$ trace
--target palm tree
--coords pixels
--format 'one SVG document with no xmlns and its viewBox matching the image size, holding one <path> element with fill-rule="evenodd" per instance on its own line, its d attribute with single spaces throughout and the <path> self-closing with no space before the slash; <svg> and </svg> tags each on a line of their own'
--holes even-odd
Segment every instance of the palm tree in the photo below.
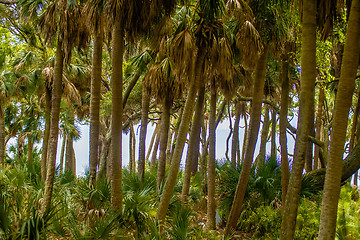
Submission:
<svg viewBox="0 0 360 240">
<path fill-rule="evenodd" d="M 90 175 L 89 184 L 92 187 L 94 187 L 96 176 L 96 172 L 97 164 L 99 161 L 99 146 L 100 124 L 100 108 L 101 90 L 102 68 L 102 51 L 103 45 L 104 25 L 103 15 L 104 11 L 104 7 L 105 1 L 98 1 L 93 0 L 87 2 L 84 8 L 84 12 L 89 19 L 89 23 L 93 32 L 94 36 L 94 45 L 92 67 L 91 87 L 90 106 L 90 133 L 89 140 L 90 138 L 89 149 L 89 164 L 90 168 L 89 171 Z"/>
<path fill-rule="evenodd" d="M 322 209 L 320 219 L 319 239 L 335 239 L 335 235 L 337 215 L 337 208 L 340 191 L 340 185 L 342 170 L 342 157 L 344 149 L 343 148 L 345 141 L 348 115 L 350 107 L 352 103 L 352 97 L 355 85 L 355 78 L 358 66 L 360 53 L 359 47 L 360 29 L 360 0 L 354 0 L 352 3 L 346 36 L 343 60 L 341 68 L 341 73 L 335 105 L 333 129 L 331 135 L 330 152 L 324 187 L 324 193 L 322 203 Z"/>
<path fill-rule="evenodd" d="M 311 114 L 314 103 L 314 90 L 316 74 L 316 5 L 316 1 L 310 1 L 304 0 L 303 5 L 302 40 L 301 73 L 301 88 L 299 106 L 299 111 L 298 126 L 299 132 L 297 132 L 293 165 L 286 197 L 285 205 L 284 205 L 280 239 L 291 239 L 294 237 L 296 222 L 297 209 L 299 200 L 302 174 L 305 161 L 305 155 L 308 138 Z"/>
</svg>

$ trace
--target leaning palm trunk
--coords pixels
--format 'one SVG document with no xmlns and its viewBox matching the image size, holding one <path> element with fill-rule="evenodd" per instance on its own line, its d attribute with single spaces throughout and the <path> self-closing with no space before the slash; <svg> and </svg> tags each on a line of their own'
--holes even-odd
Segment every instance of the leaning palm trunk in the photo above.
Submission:
<svg viewBox="0 0 360 240">
<path fill-rule="evenodd" d="M 161 115 L 160 139 L 160 154 L 158 163 L 157 182 L 157 189 L 159 189 L 165 176 L 166 160 L 166 152 L 168 141 L 168 137 L 170 122 L 170 117 L 171 101 L 168 96 L 164 98 L 163 105 L 163 111 Z"/>
<path fill-rule="evenodd" d="M 311 0 L 303 0 L 303 6 L 302 41 L 301 72 L 300 86 L 301 88 L 299 106 L 298 130 L 296 138 L 296 143 L 294 153 L 294 160 L 286 197 L 285 205 L 284 205 L 280 239 L 286 240 L 294 238 L 298 205 L 300 198 L 301 182 L 305 159 L 305 155 L 308 139 L 309 129 L 314 101 L 314 89 L 316 74 L 316 2 Z"/>
<path fill-rule="evenodd" d="M 208 171 L 208 189 L 207 212 L 207 228 L 211 230 L 215 228 L 215 213 L 216 209 L 215 196 L 215 181 L 216 145 L 216 93 L 215 80 L 214 78 L 211 84 L 210 108 L 209 125 L 209 148 Z"/>
<path fill-rule="evenodd" d="M 3 165 L 5 160 L 5 114 L 2 106 L 0 106 L 0 169 Z"/>
<path fill-rule="evenodd" d="M 195 108 L 193 123 L 191 128 L 190 137 L 189 141 L 185 167 L 184 178 L 182 190 L 182 199 L 185 201 L 189 193 L 190 185 L 190 180 L 192 172 L 192 168 L 194 168 L 194 162 L 198 163 L 198 153 L 200 141 L 200 134 L 201 126 L 203 111 L 204 102 L 205 86 L 202 81 L 200 84 L 197 100 Z"/>
<path fill-rule="evenodd" d="M 280 137 L 281 159 L 281 174 L 282 196 L 282 203 L 285 203 L 286 195 L 288 186 L 289 178 L 289 166 L 288 157 L 287 138 L 286 134 L 288 121 L 287 120 L 288 111 L 289 95 L 289 80 L 288 76 L 289 64 L 287 59 L 283 59 L 282 64 L 282 70 L 281 74 L 282 82 L 281 102 L 280 115 Z"/>
<path fill-rule="evenodd" d="M 335 102 L 334 118 L 333 129 L 331 135 L 330 151 L 325 180 L 324 190 L 320 220 L 319 239 L 335 239 L 335 235 L 337 214 L 337 208 L 340 191 L 340 185 L 342 170 L 342 158 L 344 150 L 344 145 L 345 141 L 349 110 L 352 103 L 352 97 L 355 85 L 355 78 L 358 65 L 360 49 L 360 0 L 353 0 L 348 25 L 340 78 L 337 95 Z"/>
<path fill-rule="evenodd" d="M 113 29 L 113 44 L 112 61 L 113 69 L 111 78 L 112 94 L 112 106 L 111 113 L 112 111 L 111 126 L 111 142 L 112 140 L 111 149 L 111 202 L 113 208 L 122 211 L 122 157 L 121 153 L 122 143 L 122 120 L 123 116 L 122 102 L 123 74 L 122 67 L 123 63 L 124 45 L 124 34 L 123 30 L 120 25 L 120 21 L 116 20 Z"/>
<path fill-rule="evenodd" d="M 58 39 L 55 62 L 54 71 L 54 79 L 52 95 L 51 117 L 50 128 L 50 132 L 48 150 L 49 150 L 47 164 L 47 172 L 45 184 L 44 199 L 42 207 L 42 214 L 50 207 L 53 188 L 55 172 L 55 168 L 57 148 L 58 136 L 59 128 L 58 128 L 60 112 L 60 107 L 62 91 L 62 85 L 63 63 L 64 57 L 61 45 L 62 45 L 60 39 Z"/>
<path fill-rule="evenodd" d="M 268 45 L 265 45 L 263 52 L 260 57 L 255 70 L 255 76 L 253 90 L 253 98 L 250 119 L 250 127 L 249 131 L 245 156 L 235 195 L 226 227 L 225 231 L 225 235 L 229 235 L 236 225 L 241 212 L 241 209 L 248 181 L 250 175 L 251 167 L 253 159 L 255 147 L 259 130 L 260 121 L 261 117 L 261 109 L 263 94 L 264 84 L 266 69 L 268 50 Z"/>
<path fill-rule="evenodd" d="M 43 141 L 42 147 L 41 166 L 41 174 L 43 182 L 45 182 L 46 178 L 46 170 L 47 162 L 48 150 L 50 131 L 51 111 L 51 95 L 50 90 L 46 85 L 45 88 L 45 127 Z"/>
<path fill-rule="evenodd" d="M 90 143 L 89 166 L 90 166 L 89 173 L 90 173 L 89 186 L 93 187 L 96 179 L 96 174 L 97 164 L 99 160 L 99 150 L 98 152 L 99 145 L 100 123 L 100 109 L 101 87 L 102 61 L 102 55 L 103 35 L 101 30 L 94 38 L 94 47 L 92 67 L 91 87 L 90 108 Z"/>
<path fill-rule="evenodd" d="M 142 179 L 145 172 L 145 154 L 146 150 L 145 148 L 146 136 L 148 120 L 148 116 L 150 101 L 150 95 L 149 91 L 145 86 L 143 83 L 142 98 L 142 104 L 141 123 L 140 136 L 139 147 L 139 151 L 138 170 L 138 174 L 141 179 Z"/>
<path fill-rule="evenodd" d="M 195 101 L 197 86 L 198 85 L 196 80 L 201 73 L 202 65 L 204 61 L 206 50 L 204 49 L 199 49 L 198 55 L 196 60 L 195 75 L 190 77 L 191 80 L 186 101 L 177 135 L 175 148 L 172 152 L 172 156 L 169 171 L 161 197 L 156 217 L 157 220 L 164 220 L 168 209 L 171 197 L 175 186 L 181 158 L 189 127 L 192 116 Z M 191 70 L 194 71 L 194 63 Z"/>
</svg>

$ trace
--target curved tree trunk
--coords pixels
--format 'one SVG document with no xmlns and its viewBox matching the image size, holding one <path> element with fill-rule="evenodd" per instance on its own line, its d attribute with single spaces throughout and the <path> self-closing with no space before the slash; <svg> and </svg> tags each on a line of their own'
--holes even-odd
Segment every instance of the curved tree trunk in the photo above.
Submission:
<svg viewBox="0 0 360 240">
<path fill-rule="evenodd" d="M 206 225 L 209 230 L 214 229 L 216 225 L 215 222 L 216 205 L 215 200 L 215 176 L 216 154 L 216 103 L 217 99 L 216 98 L 216 94 L 215 79 L 213 79 L 211 85 L 210 105 L 209 128 L 209 148 L 208 171 L 208 187 L 207 210 L 207 223 Z"/>
<path fill-rule="evenodd" d="M 157 180 L 157 189 L 159 189 L 165 176 L 166 160 L 166 152 L 168 141 L 169 130 L 170 122 L 170 118 L 171 100 L 167 97 L 166 97 L 163 102 L 163 110 L 161 116 L 160 137 L 160 154 L 158 163 Z"/>
<path fill-rule="evenodd" d="M 45 127 L 43 141 L 42 147 L 41 166 L 41 174 L 43 182 L 45 182 L 46 178 L 47 169 L 47 165 L 48 149 L 50 132 L 51 114 L 51 93 L 50 89 L 46 86 L 45 87 L 45 117 L 44 115 L 45 121 Z"/>
<path fill-rule="evenodd" d="M 127 88 L 124 93 L 123 100 L 123 108 L 125 108 L 126 103 L 128 99 L 128 97 L 129 97 L 132 90 L 136 84 L 141 75 L 141 74 L 137 72 L 133 77 L 129 84 L 128 84 Z"/>
<path fill-rule="evenodd" d="M 62 91 L 62 84 L 63 64 L 64 56 L 62 50 L 61 44 L 61 40 L 59 38 L 58 41 L 55 59 L 54 74 L 54 80 L 52 94 L 51 119 L 50 126 L 50 132 L 48 150 L 47 172 L 45 184 L 44 198 L 44 202 L 41 210 L 43 214 L 50 206 L 53 188 L 55 172 L 55 168 L 57 148 L 58 136 L 59 129 L 58 124 L 59 124 L 60 108 L 61 99 Z"/>
<path fill-rule="evenodd" d="M 156 126 L 152 136 L 148 150 L 145 158 L 145 162 L 147 162 L 149 158 L 153 148 L 155 141 L 156 138 L 158 134 L 158 130 L 159 128 L 157 124 Z"/>
<path fill-rule="evenodd" d="M 259 130 L 260 121 L 261 117 L 261 108 L 263 95 L 264 83 L 266 71 L 267 58 L 268 52 L 268 45 L 265 45 L 263 52 L 260 57 L 255 70 L 255 76 L 253 90 L 253 98 L 250 119 L 250 126 L 247 146 L 242 168 L 234 198 L 230 213 L 226 227 L 225 231 L 225 235 L 229 235 L 234 228 L 235 228 L 240 215 L 245 192 L 250 174 L 254 153 L 256 143 Z"/>
<path fill-rule="evenodd" d="M 288 112 L 289 96 L 289 80 L 288 76 L 289 66 L 287 59 L 282 60 L 282 70 L 281 74 L 282 82 L 281 88 L 282 88 L 281 96 L 280 121 L 280 136 L 281 158 L 281 174 L 282 196 L 282 203 L 284 204 L 285 202 L 289 179 L 289 169 L 288 154 L 287 141 L 287 137 L 286 133 L 288 120 L 287 119 Z"/>
<path fill-rule="evenodd" d="M 236 167 L 236 162 L 237 164 L 236 157 L 239 146 L 239 131 L 240 117 L 241 111 L 240 113 L 239 103 L 235 103 L 235 114 L 234 129 L 232 141 L 231 154 L 231 161 L 233 166 Z"/>
<path fill-rule="evenodd" d="M 316 2 L 311 0 L 303 0 L 303 7 L 302 40 L 301 72 L 300 87 L 301 90 L 299 98 L 299 108 L 298 129 L 294 153 L 294 160 L 284 207 L 283 214 L 280 239 L 286 240 L 294 238 L 297 212 L 300 195 L 302 174 L 305 162 L 305 154 L 308 141 L 308 137 L 312 111 L 314 103 L 314 90 L 316 74 Z"/>
<path fill-rule="evenodd" d="M 101 30 L 94 38 L 94 46 L 92 68 L 91 85 L 90 108 L 90 143 L 89 163 L 89 175 L 90 173 L 89 184 L 93 188 L 96 178 L 97 163 L 99 162 L 99 146 L 100 124 L 100 110 L 101 88 L 102 66 L 102 54 L 103 38 L 103 34 Z"/>
<path fill-rule="evenodd" d="M 5 125 L 5 115 L 4 111 L 3 106 L 0 106 L 0 169 L 2 168 L 5 160 Z"/>
<path fill-rule="evenodd" d="M 111 111 L 112 115 L 111 122 L 111 137 L 112 141 L 111 148 L 111 202 L 113 208 L 122 211 L 122 141 L 122 123 L 123 115 L 122 102 L 123 80 L 123 70 L 122 70 L 124 50 L 124 33 L 120 26 L 120 21 L 115 21 L 113 29 L 113 35 L 112 66 L 113 66 L 112 71 L 111 81 L 112 91 L 112 107 Z"/>
<path fill-rule="evenodd" d="M 166 180 L 163 193 L 162 193 L 156 217 L 157 220 L 164 220 L 168 209 L 171 197 L 175 186 L 180 163 L 183 150 L 189 128 L 190 122 L 192 118 L 198 82 L 201 78 L 202 71 L 202 67 L 206 53 L 206 51 L 204 48 L 200 48 L 198 52 L 198 56 L 196 58 L 196 63 L 193 70 L 191 70 L 196 72 L 191 78 L 191 82 L 189 87 L 188 94 L 186 101 L 177 135 L 175 148 L 172 152 L 172 157 L 170 166 L 168 176 Z"/>
<path fill-rule="evenodd" d="M 159 146 L 160 142 L 160 134 L 157 134 L 157 135 L 153 151 L 151 159 L 150 166 L 151 169 L 155 169 L 156 167 L 156 159 Z"/>
<path fill-rule="evenodd" d="M 138 174 L 140 179 L 142 179 L 145 172 L 145 162 L 146 142 L 146 136 L 148 120 L 148 116 L 150 101 L 150 94 L 147 88 L 146 88 L 143 83 L 142 96 L 142 102 L 141 123 L 140 136 L 139 147 L 139 151 L 138 170 Z"/>
<path fill-rule="evenodd" d="M 342 170 L 342 156 L 344 151 L 344 147 L 349 110 L 352 103 L 352 97 L 355 85 L 355 78 L 359 60 L 360 44 L 359 40 L 360 36 L 360 0 L 354 0 L 352 3 L 346 36 L 343 59 L 341 68 L 341 72 L 337 95 L 335 102 L 334 119 L 333 128 L 331 136 L 330 152 L 329 156 L 328 165 L 326 173 L 320 220 L 319 239 L 322 240 L 335 239 L 335 235 L 337 215 L 337 208 L 340 191 L 340 185 Z"/>
<path fill-rule="evenodd" d="M 196 170 L 197 168 L 198 158 L 200 139 L 201 124 L 202 120 L 204 101 L 205 90 L 205 86 L 203 81 L 201 81 L 198 94 L 193 121 L 190 134 L 189 146 L 187 152 L 185 168 L 183 185 L 182 190 L 182 199 L 185 201 L 189 193 L 190 183 L 190 179 L 192 174 L 192 170 L 195 168 L 194 163 L 196 161 Z"/>
<path fill-rule="evenodd" d="M 256 160 L 256 164 L 259 164 L 265 160 L 266 148 L 266 146 L 268 138 L 270 124 L 269 109 L 269 105 L 267 104 L 265 104 L 264 109 L 264 120 L 262 126 L 261 135 L 260 150 Z"/>
</svg>

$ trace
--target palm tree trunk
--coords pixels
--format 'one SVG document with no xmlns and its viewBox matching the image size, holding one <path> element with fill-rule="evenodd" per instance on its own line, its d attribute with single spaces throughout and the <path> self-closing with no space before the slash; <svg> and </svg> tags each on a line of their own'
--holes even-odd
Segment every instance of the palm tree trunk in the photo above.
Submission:
<svg viewBox="0 0 360 240">
<path fill-rule="evenodd" d="M 309 172 L 313 170 L 313 143 L 312 141 L 308 141 L 308 145 L 306 149 L 305 162 L 305 168 L 306 172 Z M 315 137 L 314 120 L 314 107 L 311 112 L 312 112 L 311 117 L 310 125 L 309 136 L 314 137 Z"/>
<path fill-rule="evenodd" d="M 239 103 L 235 103 L 235 116 L 234 127 L 234 131 L 232 140 L 231 155 L 231 161 L 233 166 L 236 167 L 236 157 L 239 146 L 239 131 L 240 117 L 241 111 L 240 113 Z"/>
<path fill-rule="evenodd" d="M 253 157 L 258 134 L 261 116 L 261 109 L 263 94 L 265 76 L 266 72 L 266 68 L 268 51 L 268 45 L 265 45 L 263 52 L 260 57 L 255 70 L 255 76 L 253 90 L 253 98 L 250 119 L 250 126 L 247 146 L 242 168 L 234 198 L 225 232 L 225 236 L 226 235 L 230 234 L 235 227 L 241 212 L 242 205 L 248 181 L 250 174 Z"/>
<path fill-rule="evenodd" d="M 346 36 L 343 59 L 341 68 L 341 72 L 337 95 L 335 102 L 334 118 L 333 129 L 331 135 L 330 151 L 327 169 L 326 173 L 320 220 L 319 239 L 335 239 L 335 235 L 337 214 L 337 208 L 340 191 L 340 186 L 342 170 L 343 165 L 342 160 L 344 149 L 349 110 L 352 103 L 352 97 L 355 85 L 355 78 L 359 61 L 360 46 L 359 42 L 360 34 L 360 0 L 354 0 L 352 3 Z"/>
<path fill-rule="evenodd" d="M 188 152 L 187 152 L 185 168 L 183 185 L 182 190 L 182 199 L 185 201 L 189 193 L 190 183 L 190 179 L 192 174 L 192 170 L 194 167 L 194 163 L 196 160 L 196 170 L 197 168 L 198 158 L 200 139 L 201 124 L 202 120 L 204 101 L 205 89 L 205 85 L 203 81 L 201 81 L 198 93 L 193 122 L 191 129 L 189 143 Z"/>
<path fill-rule="evenodd" d="M 4 111 L 3 106 L 0 106 L 0 169 L 3 165 L 5 160 L 5 115 Z"/>
<path fill-rule="evenodd" d="M 300 94 L 299 108 L 298 129 L 294 153 L 294 160 L 284 207 L 283 214 L 280 239 L 286 240 L 294 238 L 297 212 L 300 194 L 302 174 L 305 162 L 305 155 L 308 139 L 309 129 L 314 101 L 314 90 L 316 74 L 316 2 L 311 0 L 303 0 L 303 7 L 302 40 L 301 72 L 300 87 L 301 87 Z"/>
<path fill-rule="evenodd" d="M 111 139 L 107 140 L 105 135 L 102 141 L 102 148 L 101 153 L 99 166 L 99 170 L 97 176 L 96 175 L 97 180 L 101 179 L 106 171 L 107 161 L 108 158 L 111 145 Z"/>
<path fill-rule="evenodd" d="M 71 171 L 75 176 L 75 172 L 73 167 L 74 165 L 73 158 L 73 138 L 69 135 L 67 135 L 66 151 L 65 156 L 65 171 Z"/>
<path fill-rule="evenodd" d="M 201 136 L 202 142 L 202 151 L 200 161 L 200 165 L 201 183 L 201 189 L 203 189 L 205 193 L 205 187 L 207 180 L 207 173 L 206 175 L 207 169 L 207 165 L 206 158 L 208 154 L 207 142 L 206 138 L 207 128 L 206 129 L 207 124 L 205 119 L 203 119 L 202 124 Z M 204 107 L 205 109 L 205 106 Z"/>
<path fill-rule="evenodd" d="M 64 159 L 66 144 L 66 136 L 64 133 L 63 137 L 61 150 L 60 157 L 60 174 L 61 174 L 65 173 L 63 171 Z"/>
<path fill-rule="evenodd" d="M 324 94 L 324 90 L 321 86 L 319 89 L 319 93 L 317 110 L 317 114 L 316 118 L 315 127 L 316 131 L 315 136 L 316 139 L 320 140 L 322 125 L 323 110 Z M 315 170 L 319 168 L 319 159 L 320 147 L 316 145 L 315 144 L 314 163 L 314 168 Z"/>
<path fill-rule="evenodd" d="M 47 172 L 45 184 L 44 198 L 44 202 L 41 209 L 43 214 L 50 206 L 53 188 L 55 172 L 56 155 L 57 151 L 58 133 L 59 130 L 58 123 L 59 125 L 60 107 L 62 91 L 62 85 L 63 63 L 64 57 L 61 44 L 61 40 L 59 38 L 58 41 L 55 59 L 54 74 L 54 81 L 53 85 L 52 98 L 50 130 L 49 142 L 48 149 Z"/>
<path fill-rule="evenodd" d="M 264 108 L 264 120 L 262 125 L 261 136 L 260 149 L 259 154 L 256 161 L 257 161 L 257 165 L 265 159 L 266 149 L 266 145 L 268 137 L 270 124 L 269 111 L 269 106 L 267 103 Z"/>
<path fill-rule="evenodd" d="M 276 121 L 277 123 L 276 118 L 276 111 L 273 107 L 272 109 L 272 118 L 271 125 L 272 123 L 271 132 L 271 156 L 276 158 Z"/>
<path fill-rule="evenodd" d="M 133 152 L 133 148 L 134 134 L 135 134 L 134 131 L 132 121 L 130 124 L 129 145 L 129 169 L 132 174 L 135 170 L 135 155 L 134 157 L 135 152 Z"/>
<path fill-rule="evenodd" d="M 157 189 L 159 189 L 163 180 L 165 176 L 166 160 L 166 149 L 167 149 L 170 121 L 170 111 L 172 102 L 171 101 L 167 96 L 163 101 L 163 110 L 161 116 L 160 140 L 160 154 L 158 163 L 157 182 Z"/>
<path fill-rule="evenodd" d="M 207 228 L 210 230 L 214 229 L 216 225 L 215 222 L 216 202 L 215 204 L 215 176 L 216 154 L 216 97 L 216 93 L 215 80 L 214 78 L 211 84 L 210 106 L 209 125 L 209 148 L 208 171 L 208 187 L 207 210 Z"/>
<path fill-rule="evenodd" d="M 281 102 L 280 115 L 280 137 L 281 159 L 281 174 L 282 196 L 282 203 L 284 204 L 285 202 L 289 179 L 289 165 L 288 158 L 287 137 L 286 133 L 287 129 L 287 122 L 288 124 L 287 117 L 288 113 L 289 95 L 289 80 L 288 76 L 289 66 L 287 59 L 283 59 L 282 64 L 282 70 L 281 74 L 282 82 Z"/>
<path fill-rule="evenodd" d="M 126 103 L 128 99 L 128 97 L 129 97 L 132 90 L 136 84 L 141 75 L 138 71 L 136 74 L 135 72 L 135 74 L 130 82 L 127 87 L 124 93 L 123 100 L 123 108 L 125 108 Z"/>
<path fill-rule="evenodd" d="M 31 164 L 33 160 L 33 147 L 34 143 L 32 139 L 30 138 L 32 137 L 28 137 L 28 163 Z"/>
<path fill-rule="evenodd" d="M 113 28 L 113 40 L 112 63 L 113 66 L 112 71 L 111 81 L 112 91 L 112 106 L 111 113 L 112 111 L 111 128 L 111 137 L 112 141 L 111 148 L 111 202 L 113 208 L 122 211 L 122 155 L 121 151 L 122 145 L 122 121 L 123 115 L 122 102 L 123 80 L 123 69 L 122 71 L 124 48 L 124 34 L 123 30 L 120 26 L 120 21 L 115 21 Z"/>
<path fill-rule="evenodd" d="M 44 183 L 46 179 L 47 167 L 48 148 L 49 144 L 50 129 L 51 117 L 51 94 L 50 90 L 46 85 L 45 88 L 45 127 L 43 141 L 42 147 L 41 166 L 41 175 Z"/>
<path fill-rule="evenodd" d="M 96 178 L 96 174 L 97 164 L 99 160 L 99 145 L 100 123 L 100 101 L 101 95 L 102 61 L 103 34 L 101 30 L 94 38 L 94 46 L 92 68 L 91 86 L 90 107 L 90 141 L 89 166 L 89 170 L 90 176 L 89 181 L 89 185 L 93 188 Z"/>
<path fill-rule="evenodd" d="M 242 162 L 244 161 L 245 157 L 245 153 L 247 145 L 248 139 L 248 126 L 247 117 L 245 113 L 244 118 L 244 134 L 243 138 L 242 153 L 242 159 L 241 157 Z"/>
<path fill-rule="evenodd" d="M 200 48 L 196 60 L 195 74 L 191 78 L 191 82 L 189 87 L 188 94 L 182 116 L 176 140 L 175 148 L 172 152 L 172 157 L 168 175 L 160 201 L 156 217 L 157 220 L 164 220 L 168 209 L 171 197 L 175 186 L 180 163 L 182 154 L 188 131 L 190 122 L 192 118 L 198 82 L 199 79 L 201 79 L 202 70 L 202 66 L 205 58 L 206 51 L 204 48 Z"/>
<path fill-rule="evenodd" d="M 142 180 L 145 170 L 145 164 L 146 140 L 146 136 L 148 120 L 148 116 L 150 101 L 150 94 L 148 89 L 143 84 L 142 97 L 142 103 L 141 124 L 140 135 L 139 150 L 138 171 L 139 178 L 141 178 Z"/>
</svg>

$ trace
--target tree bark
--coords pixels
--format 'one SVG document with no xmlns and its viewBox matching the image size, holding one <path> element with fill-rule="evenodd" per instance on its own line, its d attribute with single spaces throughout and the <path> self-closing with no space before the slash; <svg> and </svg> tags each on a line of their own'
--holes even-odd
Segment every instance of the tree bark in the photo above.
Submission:
<svg viewBox="0 0 360 240">
<path fill-rule="evenodd" d="M 281 86 L 282 90 L 281 94 L 280 123 L 280 137 L 281 159 L 281 174 L 282 196 L 282 203 L 284 204 L 285 202 L 289 179 L 289 169 L 288 154 L 287 141 L 287 137 L 286 133 L 288 120 L 287 119 L 288 114 L 289 94 L 289 80 L 288 76 L 289 66 L 287 59 L 282 60 L 282 69 L 281 74 L 282 84 Z"/>
<path fill-rule="evenodd" d="M 47 165 L 48 149 L 50 132 L 51 114 L 51 91 L 46 85 L 45 88 L 45 117 L 44 115 L 45 121 L 45 125 L 43 141 L 42 147 L 41 166 L 41 174 L 43 182 L 45 182 L 46 178 L 47 169 Z"/>
<path fill-rule="evenodd" d="M 141 123 L 140 133 L 139 150 L 138 171 L 138 175 L 140 179 L 143 179 L 143 176 L 145 172 L 145 162 L 146 142 L 146 136 L 148 120 L 149 107 L 150 103 L 150 94 L 147 88 L 146 88 L 143 83 L 142 96 L 142 102 Z"/>
<path fill-rule="evenodd" d="M 155 169 L 156 167 L 156 159 L 159 146 L 160 142 L 160 134 L 157 134 L 157 135 L 153 151 L 151 159 L 150 167 L 151 169 Z"/>
<path fill-rule="evenodd" d="M 73 159 L 73 138 L 69 135 L 67 135 L 66 149 L 65 158 L 65 171 L 71 171 L 75 176 L 75 172 L 73 166 L 74 166 Z"/>
<path fill-rule="evenodd" d="M 359 59 L 359 54 L 360 44 L 359 40 L 360 36 L 360 0 L 354 0 L 352 3 L 346 36 L 343 59 L 341 68 L 341 72 L 337 95 L 335 102 L 334 116 L 333 120 L 334 122 L 331 137 L 330 151 L 325 179 L 324 191 L 323 196 L 320 220 L 319 239 L 322 240 L 335 239 L 335 235 L 337 215 L 337 208 L 340 191 L 340 186 L 342 170 L 342 156 L 344 151 L 344 147 L 349 110 L 352 103 L 352 97 L 355 85 L 355 80 Z"/>
<path fill-rule="evenodd" d="M 276 115 L 276 111 L 273 107 L 272 109 L 272 116 L 271 125 L 272 123 L 271 132 L 271 156 L 276 158 L 276 122 L 277 124 Z"/>
<path fill-rule="evenodd" d="M 306 149 L 305 162 L 305 168 L 306 172 L 309 172 L 313 170 L 313 142 L 309 140 L 308 141 L 308 145 Z M 315 137 L 314 120 L 314 109 L 313 107 L 311 116 L 310 127 L 309 136 L 311 137 Z"/>
<path fill-rule="evenodd" d="M 52 194 L 55 174 L 55 168 L 57 148 L 58 136 L 59 126 L 58 128 L 60 112 L 60 107 L 62 91 L 62 85 L 63 63 L 64 57 L 62 49 L 62 44 L 59 38 L 58 41 L 55 59 L 54 74 L 54 80 L 52 94 L 51 119 L 50 126 L 50 132 L 48 150 L 47 170 L 46 180 L 45 183 L 44 200 L 41 211 L 43 213 L 50 207 L 51 203 Z"/>
<path fill-rule="evenodd" d="M 165 176 L 166 160 L 166 151 L 168 143 L 168 139 L 170 122 L 170 111 L 172 102 L 167 96 L 163 101 L 163 110 L 161 116 L 160 137 L 160 154 L 158 163 L 157 184 L 157 189 L 160 189 L 160 187 L 162 183 Z"/>
<path fill-rule="evenodd" d="M 63 174 L 64 173 L 63 169 L 64 171 L 64 160 L 66 145 L 66 136 L 67 135 L 63 134 L 62 147 L 61 146 L 60 161 L 60 174 Z"/>
<path fill-rule="evenodd" d="M 242 168 L 234 198 L 230 213 L 227 224 L 225 230 L 225 235 L 229 235 L 234 228 L 235 228 L 240 215 L 243 201 L 250 174 L 254 153 L 256 143 L 259 130 L 260 123 L 261 117 L 261 109 L 266 69 L 268 50 L 268 45 L 265 45 L 263 52 L 260 57 L 255 70 L 255 74 L 253 90 L 253 98 L 250 119 L 250 125 L 248 141 L 246 149 L 245 157 Z"/>
<path fill-rule="evenodd" d="M 97 176 L 96 175 L 97 181 L 103 177 L 104 173 L 108 174 L 110 173 L 106 171 L 106 168 L 109 157 L 110 153 L 109 155 L 111 144 L 111 138 L 109 139 L 105 136 L 102 141 L 102 148 L 101 153 L 99 166 L 99 170 Z"/>
<path fill-rule="evenodd" d="M 3 106 L 0 106 L 0 169 L 2 168 L 4 164 L 6 151 L 5 150 L 5 115 L 4 111 Z"/>
<path fill-rule="evenodd" d="M 207 210 L 207 227 L 210 231 L 216 227 L 215 220 L 216 207 L 215 198 L 215 176 L 216 154 L 216 103 L 217 99 L 215 83 L 215 78 L 211 84 L 210 105 L 209 128 L 209 148 L 208 171 L 208 187 Z"/>
<path fill-rule="evenodd" d="M 133 147 L 135 139 L 135 134 L 133 126 L 133 124 L 131 121 L 130 126 L 129 143 L 129 169 L 131 173 L 135 172 L 135 152 Z"/>
<path fill-rule="evenodd" d="M 265 160 L 266 149 L 266 145 L 268 137 L 270 124 L 269 111 L 269 105 L 265 104 L 264 109 L 264 120 L 262 125 L 261 136 L 260 150 L 256 160 L 258 165 L 260 161 L 262 161 L 261 162 Z"/>
<path fill-rule="evenodd" d="M 148 150 L 145 158 L 145 162 L 147 162 L 149 158 L 153 148 L 155 140 L 158 134 L 159 125 L 156 125 L 155 129 L 152 136 Z"/>
<path fill-rule="evenodd" d="M 112 115 L 111 124 L 111 137 L 112 141 L 111 148 L 111 202 L 113 208 L 122 211 L 122 148 L 122 123 L 123 115 L 122 102 L 123 80 L 123 70 L 122 70 L 124 50 L 124 34 L 123 30 L 120 25 L 120 21 L 115 21 L 113 29 L 113 35 L 112 65 L 113 65 L 112 72 L 111 80 L 112 92 L 112 106 L 111 111 Z"/>
<path fill-rule="evenodd" d="M 96 176 L 97 164 L 99 161 L 99 146 L 100 124 L 100 109 L 101 89 L 102 67 L 102 56 L 103 36 L 103 32 L 99 30 L 99 33 L 95 35 L 94 42 L 93 58 L 92 67 L 91 85 L 90 108 L 90 127 L 89 146 L 90 150 L 89 157 L 89 172 L 90 176 L 89 181 L 89 186 L 94 187 Z"/>
<path fill-rule="evenodd" d="M 298 128 L 295 147 L 293 165 L 289 183 L 289 187 L 287 192 L 286 199 L 283 211 L 280 240 L 284 240 L 293 239 L 295 232 L 297 211 L 300 198 L 301 182 L 302 174 L 305 162 L 305 155 L 308 139 L 309 129 L 314 101 L 314 90 L 316 75 L 316 2 L 311 0 L 303 0 L 303 7 L 302 38 L 301 74 L 300 83 L 299 109 Z"/>
</svg>

